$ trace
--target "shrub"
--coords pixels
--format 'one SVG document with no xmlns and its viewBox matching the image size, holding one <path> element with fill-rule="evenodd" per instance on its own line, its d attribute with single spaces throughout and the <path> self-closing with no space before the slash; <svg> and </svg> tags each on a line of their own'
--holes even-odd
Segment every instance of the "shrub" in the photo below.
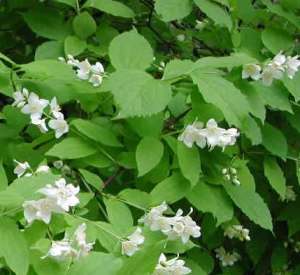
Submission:
<svg viewBox="0 0 300 275">
<path fill-rule="evenodd" d="M 299 274 L 300 224 L 298 191 L 299 177 L 300 94 L 299 53 L 300 1 L 239 0 L 45 0 L 2 0 L 0 4 L 0 111 L 0 274 L 33 275 L 64 274 L 71 275 L 222 274 Z"/>
</svg>

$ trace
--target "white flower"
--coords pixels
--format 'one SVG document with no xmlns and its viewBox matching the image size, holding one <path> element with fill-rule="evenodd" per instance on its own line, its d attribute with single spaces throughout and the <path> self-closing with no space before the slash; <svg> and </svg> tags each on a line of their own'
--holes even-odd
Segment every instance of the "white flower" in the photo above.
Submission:
<svg viewBox="0 0 300 275">
<path fill-rule="evenodd" d="M 49 103 L 49 101 L 44 99 L 40 99 L 35 93 L 31 92 L 28 97 L 28 100 L 26 105 L 22 107 L 21 111 L 25 114 L 30 114 L 31 116 L 31 118 L 41 118 L 44 108 L 46 108 Z"/>
<path fill-rule="evenodd" d="M 159 258 L 159 260 L 154 272 L 153 275 L 183 275 L 191 273 L 192 270 L 184 265 L 185 265 L 185 261 L 178 259 L 178 257 L 168 260 L 167 260 L 166 256 L 162 253 Z"/>
<path fill-rule="evenodd" d="M 76 67 L 78 66 L 80 62 L 71 55 L 69 53 L 67 56 L 68 61 L 67 59 L 67 64 L 71 65 L 75 67 Z"/>
<path fill-rule="evenodd" d="M 92 74 L 92 75 L 89 80 L 89 82 L 93 84 L 94 87 L 100 86 L 103 80 L 103 77 L 100 75 L 96 74 Z"/>
<path fill-rule="evenodd" d="M 180 208 L 174 217 L 170 218 L 169 218 L 171 226 L 171 230 L 169 230 L 166 232 L 162 231 L 168 236 L 168 238 L 172 240 L 181 239 L 182 243 L 187 243 L 189 240 L 191 236 L 195 238 L 197 238 L 201 236 L 200 228 L 196 223 L 190 216 L 191 212 L 192 214 L 192 208 L 189 214 L 185 216 L 182 216 L 183 212 Z"/>
<path fill-rule="evenodd" d="M 298 71 L 298 66 L 299 68 L 300 64 L 299 56 L 290 57 L 290 55 L 287 59 L 285 64 L 287 76 L 291 79 L 293 79 L 295 75 Z"/>
<path fill-rule="evenodd" d="M 262 81 L 265 86 L 271 86 L 273 82 L 274 79 L 282 79 L 283 75 L 283 71 L 284 69 L 280 67 L 276 66 L 272 63 L 269 65 L 263 70 L 262 75 Z"/>
<path fill-rule="evenodd" d="M 57 115 L 56 119 L 51 119 L 48 124 L 48 125 L 51 129 L 55 130 L 55 136 L 57 139 L 61 137 L 63 135 L 69 131 L 69 126 L 65 119 L 64 120 L 64 116 L 62 113 L 56 114 Z"/>
<path fill-rule="evenodd" d="M 255 64 L 248 64 L 243 67 L 242 75 L 242 79 L 246 79 L 250 78 L 254 80 L 259 80 L 261 76 L 260 71 L 261 73 L 261 67 L 259 65 Z"/>
<path fill-rule="evenodd" d="M 93 64 L 91 67 L 91 71 L 95 74 L 99 74 L 100 75 L 104 73 L 104 69 L 103 65 L 99 62 L 96 62 L 94 66 Z"/>
<path fill-rule="evenodd" d="M 24 212 L 24 216 L 26 220 L 29 224 L 36 220 L 41 220 L 47 224 L 49 224 L 51 219 L 52 212 L 61 213 L 62 211 L 57 206 L 54 200 L 48 199 L 49 198 L 45 198 L 35 201 L 25 201 L 23 204 Z"/>
<path fill-rule="evenodd" d="M 46 119 L 42 119 L 38 116 L 35 116 L 31 117 L 31 123 L 37 126 L 42 133 L 46 133 L 48 130 L 47 126 L 46 125 Z"/>
<path fill-rule="evenodd" d="M 95 243 L 87 243 L 86 240 L 86 225 L 87 224 L 83 223 L 77 228 L 74 234 L 74 238 L 76 243 L 77 255 L 77 259 L 87 256 L 92 249 L 94 244 Z"/>
<path fill-rule="evenodd" d="M 90 73 L 91 69 L 91 66 L 88 60 L 86 58 L 85 60 L 76 65 L 78 69 L 77 71 L 77 75 L 79 79 L 84 80 L 90 79 L 89 78 Z"/>
<path fill-rule="evenodd" d="M 163 230 L 167 230 L 170 229 L 170 225 L 168 220 L 167 218 L 163 216 L 163 214 L 167 209 L 168 207 L 166 203 L 164 201 L 161 205 L 152 208 L 149 213 L 148 213 L 141 219 L 140 220 L 141 223 L 142 221 L 145 225 L 149 226 L 150 230 L 155 231 Z"/>
<path fill-rule="evenodd" d="M 200 148 L 204 148 L 206 145 L 206 141 L 205 137 L 200 131 L 200 130 L 202 127 L 204 125 L 198 122 L 194 122 L 193 124 L 187 126 L 183 132 L 178 138 L 178 140 L 183 142 L 187 147 L 192 148 L 193 144 L 196 143 Z"/>
<path fill-rule="evenodd" d="M 45 195 L 46 197 L 55 201 L 58 207 L 59 207 L 63 210 L 68 212 L 70 207 L 77 206 L 75 205 L 79 204 L 79 200 L 76 196 L 79 192 L 79 187 L 80 186 L 76 187 L 72 184 L 66 184 L 66 180 L 64 178 L 60 178 L 62 179 L 56 180 L 54 185 L 46 185 L 46 187 L 39 189 L 38 192 Z"/>
<path fill-rule="evenodd" d="M 280 68 L 281 67 L 285 64 L 286 60 L 287 59 L 285 55 L 282 54 L 282 51 L 281 51 L 273 58 L 274 59 L 270 62 Z"/>
<path fill-rule="evenodd" d="M 134 254 L 139 250 L 139 246 L 144 243 L 144 235 L 143 237 L 141 228 L 138 227 L 135 231 L 135 232 L 128 236 L 126 241 L 124 241 L 121 243 L 122 249 L 122 255 L 132 256 Z"/>
<path fill-rule="evenodd" d="M 201 130 L 206 139 L 208 147 L 209 145 L 210 149 L 212 149 L 216 146 L 219 145 L 220 139 L 225 133 L 226 132 L 225 129 L 218 127 L 218 126 L 217 122 L 213 119 L 209 119 L 206 125 L 206 128 Z"/>
<path fill-rule="evenodd" d="M 45 165 L 41 165 L 37 168 L 36 173 L 48 173 L 50 169 L 49 166 Z"/>
<path fill-rule="evenodd" d="M 52 114 L 55 118 L 61 117 L 62 113 L 59 111 L 61 111 L 61 107 L 57 104 L 57 100 L 55 96 L 51 101 L 50 104 L 50 110 Z"/>
<path fill-rule="evenodd" d="M 221 248 L 215 249 L 216 254 L 216 258 L 218 258 L 221 262 L 222 266 L 226 267 L 227 266 L 232 266 L 236 263 L 235 262 L 239 260 L 240 258 L 239 254 L 235 252 L 231 253 L 225 251 L 224 247 L 219 247 Z"/>
<path fill-rule="evenodd" d="M 185 41 L 185 37 L 186 38 L 184 34 L 178 34 L 180 35 L 176 35 L 178 36 L 176 37 L 179 42 L 181 42 Z"/>
<path fill-rule="evenodd" d="M 17 91 L 14 93 L 13 94 L 14 101 L 12 105 L 13 106 L 17 106 L 15 107 L 21 108 L 25 105 L 29 94 L 28 90 L 25 88 L 24 87 L 21 91 Z"/>
<path fill-rule="evenodd" d="M 24 175 L 25 172 L 29 169 L 30 169 L 30 166 L 28 162 L 22 162 L 24 163 L 19 162 L 16 160 L 13 161 L 17 164 L 14 170 L 14 174 L 16 174 L 18 178 L 19 178 Z"/>
<path fill-rule="evenodd" d="M 64 239 L 60 241 L 52 241 L 51 247 L 48 252 L 46 256 L 42 257 L 42 259 L 47 257 L 49 256 L 58 260 L 62 261 L 77 256 L 77 251 L 73 248 L 72 247 L 70 242 L 68 239 Z"/>
<path fill-rule="evenodd" d="M 231 225 L 233 226 L 228 226 L 224 232 L 224 236 L 226 236 L 231 239 L 236 238 L 240 240 L 241 241 L 250 241 L 251 239 L 249 235 L 249 229 L 245 228 L 241 225 Z"/>
</svg>

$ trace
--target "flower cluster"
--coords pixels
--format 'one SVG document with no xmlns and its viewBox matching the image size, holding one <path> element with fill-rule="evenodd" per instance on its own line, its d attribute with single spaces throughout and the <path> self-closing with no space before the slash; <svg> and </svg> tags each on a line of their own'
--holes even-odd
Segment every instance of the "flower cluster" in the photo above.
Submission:
<svg viewBox="0 0 300 275">
<path fill-rule="evenodd" d="M 272 84 L 274 79 L 282 79 L 285 73 L 291 79 L 293 79 L 298 70 L 300 63 L 299 56 L 292 57 L 283 55 L 281 51 L 262 69 L 261 65 L 253 64 L 248 64 L 243 67 L 242 76 L 243 79 L 247 79 L 250 78 L 254 80 L 258 80 L 261 79 L 264 85 L 269 86 Z"/>
<path fill-rule="evenodd" d="M 41 220 L 47 224 L 51 223 L 50 222 L 52 213 L 58 213 L 69 212 L 70 208 L 79 204 L 79 200 L 76 196 L 79 192 L 79 187 L 76 187 L 72 184 L 66 184 L 66 179 L 62 178 L 56 181 L 55 181 L 54 185 L 49 184 L 42 188 L 37 191 L 46 196 L 40 200 L 25 201 L 23 204 L 24 212 L 24 216 L 26 220 L 29 224 L 36 220 Z"/>
<path fill-rule="evenodd" d="M 153 275 L 182 275 L 191 273 L 192 270 L 189 268 L 185 266 L 185 261 L 178 259 L 178 257 L 172 258 L 174 259 L 167 260 L 166 256 L 162 253 L 159 258 L 159 260 L 154 272 Z"/>
<path fill-rule="evenodd" d="M 219 259 L 222 265 L 222 266 L 226 267 L 227 266 L 232 266 L 240 259 L 240 255 L 239 254 L 235 252 L 231 253 L 225 251 L 224 247 L 219 247 L 221 248 L 215 249 L 216 254 L 216 258 Z"/>
<path fill-rule="evenodd" d="M 249 234 L 249 229 L 245 228 L 241 225 L 230 225 L 232 226 L 228 226 L 224 232 L 224 236 L 226 236 L 231 239 L 236 238 L 240 240 L 241 241 L 249 241 L 251 240 Z"/>
<path fill-rule="evenodd" d="M 184 131 L 179 137 L 178 139 L 184 143 L 187 147 L 191 148 L 194 143 L 201 148 L 205 148 L 207 145 L 211 150 L 215 148 L 213 147 L 219 146 L 224 150 L 226 146 L 234 145 L 239 134 L 238 130 L 235 128 L 226 129 L 218 127 L 217 123 L 214 119 L 210 119 L 207 123 L 205 128 L 203 128 L 203 124 L 198 122 L 194 122 L 193 124 L 187 126 Z"/>
<path fill-rule="evenodd" d="M 149 226 L 150 230 L 155 231 L 160 231 L 164 234 L 167 235 L 170 240 L 174 240 L 179 239 L 184 243 L 188 242 L 191 236 L 197 238 L 201 236 L 200 227 L 196 223 L 190 216 L 191 212 L 187 216 L 182 216 L 183 212 L 181 209 L 178 210 L 175 216 L 171 217 L 165 216 L 163 214 L 168 208 L 167 204 L 164 202 L 158 206 L 151 209 L 149 213 L 148 213 L 139 221 L 144 222 L 145 225 Z"/>
<path fill-rule="evenodd" d="M 222 171 L 223 176 L 226 181 L 229 181 L 233 183 L 234 184 L 239 186 L 240 184 L 240 182 L 237 175 L 237 170 L 235 168 L 231 167 L 229 168 L 223 168 Z"/>
<path fill-rule="evenodd" d="M 44 173 L 48 173 L 50 169 L 49 166 L 45 165 L 41 165 L 37 168 L 35 172 L 32 170 L 28 162 L 23 162 L 23 163 L 16 160 L 13 161 L 17 164 L 14 170 L 14 174 L 16 174 L 18 178 L 23 177 L 21 176 L 28 177 L 29 177 L 33 175 L 34 174 Z"/>
<path fill-rule="evenodd" d="M 22 113 L 30 115 L 31 123 L 39 128 L 42 133 L 48 132 L 48 127 L 54 130 L 56 139 L 61 137 L 61 136 L 69 131 L 69 126 L 65 119 L 60 107 L 57 103 L 56 97 L 53 98 L 50 103 L 47 99 L 40 99 L 38 95 L 33 92 L 29 92 L 25 87 L 20 91 L 16 91 L 13 95 L 14 101 L 12 105 L 20 108 Z M 44 112 L 47 106 L 50 109 L 48 114 Z M 48 119 L 48 126 L 47 128 L 46 119 Z"/>
<path fill-rule="evenodd" d="M 62 57 L 59 58 L 60 61 L 67 62 L 67 64 L 71 65 L 72 66 L 76 69 L 76 74 L 79 79 L 83 80 L 87 80 L 95 87 L 96 87 L 100 86 L 103 80 L 103 75 L 104 77 L 105 73 L 103 65 L 99 62 L 97 62 L 93 65 L 91 65 L 87 58 L 83 61 L 80 61 L 76 59 L 71 55 L 67 55 L 67 60 L 66 60 Z"/>
<path fill-rule="evenodd" d="M 127 237 L 127 240 L 123 241 L 122 241 L 121 245 L 122 249 L 122 255 L 132 256 L 134 254 L 139 250 L 139 246 L 143 244 L 145 239 L 143 235 L 142 236 L 142 232 L 141 228 L 138 227 L 132 234 Z"/>
<path fill-rule="evenodd" d="M 41 258 L 51 257 L 54 258 L 58 260 L 66 260 L 68 259 L 77 260 L 88 255 L 91 250 L 92 250 L 94 243 L 87 243 L 86 238 L 86 223 L 82 223 L 76 230 L 72 238 L 68 238 L 67 233 L 65 236 L 63 240 L 57 241 L 52 241 L 52 243 L 47 255 Z"/>
</svg>

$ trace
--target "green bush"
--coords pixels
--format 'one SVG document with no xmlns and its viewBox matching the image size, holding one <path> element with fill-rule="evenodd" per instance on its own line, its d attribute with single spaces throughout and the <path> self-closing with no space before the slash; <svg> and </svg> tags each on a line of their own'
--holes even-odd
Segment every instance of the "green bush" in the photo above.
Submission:
<svg viewBox="0 0 300 275">
<path fill-rule="evenodd" d="M 300 135 L 300 84 L 299 61 L 300 2 L 294 0 L 46 0 L 1 0 L 0 6 L 0 273 L 22 275 L 100 275 L 263 274 L 300 274 L 300 223 L 298 194 L 300 179 L 299 139 Z"/>
</svg>

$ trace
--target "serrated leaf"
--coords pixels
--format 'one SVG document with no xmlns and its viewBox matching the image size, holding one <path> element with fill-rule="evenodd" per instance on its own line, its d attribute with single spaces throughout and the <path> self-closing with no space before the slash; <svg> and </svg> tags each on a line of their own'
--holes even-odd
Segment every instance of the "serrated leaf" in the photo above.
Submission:
<svg viewBox="0 0 300 275">
<path fill-rule="evenodd" d="M 109 55 L 112 65 L 117 69 L 139 69 L 143 70 L 147 68 L 151 64 L 153 60 L 153 51 L 148 41 L 141 35 L 135 30 L 130 31 L 122 33 L 113 39 L 109 47 Z"/>
<path fill-rule="evenodd" d="M 118 1 L 110 0 L 88 0 L 84 5 L 84 7 L 91 7 L 112 15 L 127 18 L 131 18 L 135 15 L 132 9 L 129 8 L 129 7 L 122 3 Z"/>
<path fill-rule="evenodd" d="M 295 98 L 295 101 L 299 101 L 300 99 L 300 92 L 299 88 L 300 84 L 300 73 L 296 73 L 296 74 L 293 79 L 286 77 L 283 80 L 283 82 L 285 86 L 288 90 L 291 95 Z"/>
<path fill-rule="evenodd" d="M 79 138 L 75 137 L 69 137 L 64 139 L 59 143 L 55 144 L 46 154 L 47 156 L 51 156 L 56 157 L 62 159 L 75 159 L 82 158 L 95 154 L 98 150 L 90 144 Z"/>
<path fill-rule="evenodd" d="M 266 123 L 262 129 L 263 137 L 263 144 L 266 148 L 269 151 L 275 155 L 280 157 L 284 159 L 286 158 L 288 150 L 288 146 L 287 141 L 285 137 L 281 131 L 271 125 L 267 123 Z"/>
<path fill-rule="evenodd" d="M 233 201 L 250 220 L 259 225 L 263 228 L 271 231 L 273 230 L 272 219 L 270 212 L 267 205 L 263 200 L 258 193 L 249 190 L 249 188 L 246 188 L 241 185 L 240 186 L 236 186 L 231 183 L 225 183 L 224 187 L 226 191 Z"/>
<path fill-rule="evenodd" d="M 190 0 L 156 0 L 155 3 L 155 10 L 159 16 L 161 16 L 163 21 L 170 22 L 168 21 L 178 20 L 183 18 L 190 14 L 192 10 L 192 1 Z"/>
<path fill-rule="evenodd" d="M 14 221 L 8 218 L 4 217 L 0 217 L 0 256 L 3 256 L 8 266 L 14 271 L 16 275 L 26 275 L 28 271 L 29 265 L 29 252 L 27 244 L 24 236 L 17 227 Z"/>
<path fill-rule="evenodd" d="M 124 189 L 117 195 L 122 199 L 123 199 L 130 204 L 136 205 L 139 207 L 147 209 L 150 206 L 151 202 L 151 195 L 143 191 L 136 189 Z"/>
<path fill-rule="evenodd" d="M 186 196 L 189 202 L 197 209 L 205 213 L 208 212 L 212 214 L 217 220 L 217 225 L 227 221 L 231 220 L 234 214 L 233 210 L 233 206 L 229 198 L 222 188 L 218 186 L 214 186 L 200 181 Z"/>
<path fill-rule="evenodd" d="M 218 25 L 226 27 L 230 30 L 232 29 L 232 23 L 230 15 L 228 14 L 224 8 L 217 4 L 211 1 L 207 0 L 194 0 L 195 3 L 200 9 L 202 11 Z"/>
<path fill-rule="evenodd" d="M 95 141 L 102 143 L 103 145 L 115 147 L 121 147 L 122 145 L 111 130 L 104 127 L 91 121 L 80 119 L 76 119 L 71 122 L 72 123 L 70 124 L 75 126 L 77 130 L 86 136 Z"/>
<path fill-rule="evenodd" d="M 190 183 L 179 173 L 174 173 L 174 174 L 156 185 L 152 190 L 150 194 L 151 194 L 152 198 L 152 205 L 157 205 L 165 201 L 168 203 L 173 203 L 183 198 L 190 189 L 191 187 Z"/>
<path fill-rule="evenodd" d="M 151 76 L 141 71 L 121 70 L 111 74 L 109 81 L 109 85 L 116 102 L 120 107 L 119 117 L 149 116 L 161 112 L 167 105 L 171 98 L 171 90 L 170 86 L 162 81 L 153 79 Z"/>
<path fill-rule="evenodd" d="M 177 154 L 179 165 L 181 171 L 183 176 L 190 181 L 192 185 L 196 184 L 200 176 L 201 170 L 201 164 L 199 152 L 197 148 L 197 147 L 188 148 L 187 146 L 180 141 L 178 141 L 177 146 Z"/>
<path fill-rule="evenodd" d="M 243 125 L 243 122 L 248 115 L 250 111 L 250 107 L 248 102 L 246 98 L 232 83 L 215 73 L 210 72 L 200 69 L 193 72 L 191 76 L 195 84 L 197 84 L 200 92 L 203 96 L 204 100 L 209 103 L 212 103 L 222 111 L 226 119 L 229 124 L 233 124 L 239 127 Z"/>
<path fill-rule="evenodd" d="M 280 167 L 274 158 L 267 157 L 264 161 L 264 173 L 270 184 L 275 191 L 280 195 L 282 199 L 285 198 L 286 190 L 286 181 L 283 173 Z"/>
<path fill-rule="evenodd" d="M 136 159 L 138 171 L 138 176 L 142 176 L 144 175 L 153 169 L 160 161 L 163 155 L 164 147 L 163 145 L 158 139 L 150 137 L 144 137 L 140 142 L 137 147 L 136 150 Z"/>
</svg>

